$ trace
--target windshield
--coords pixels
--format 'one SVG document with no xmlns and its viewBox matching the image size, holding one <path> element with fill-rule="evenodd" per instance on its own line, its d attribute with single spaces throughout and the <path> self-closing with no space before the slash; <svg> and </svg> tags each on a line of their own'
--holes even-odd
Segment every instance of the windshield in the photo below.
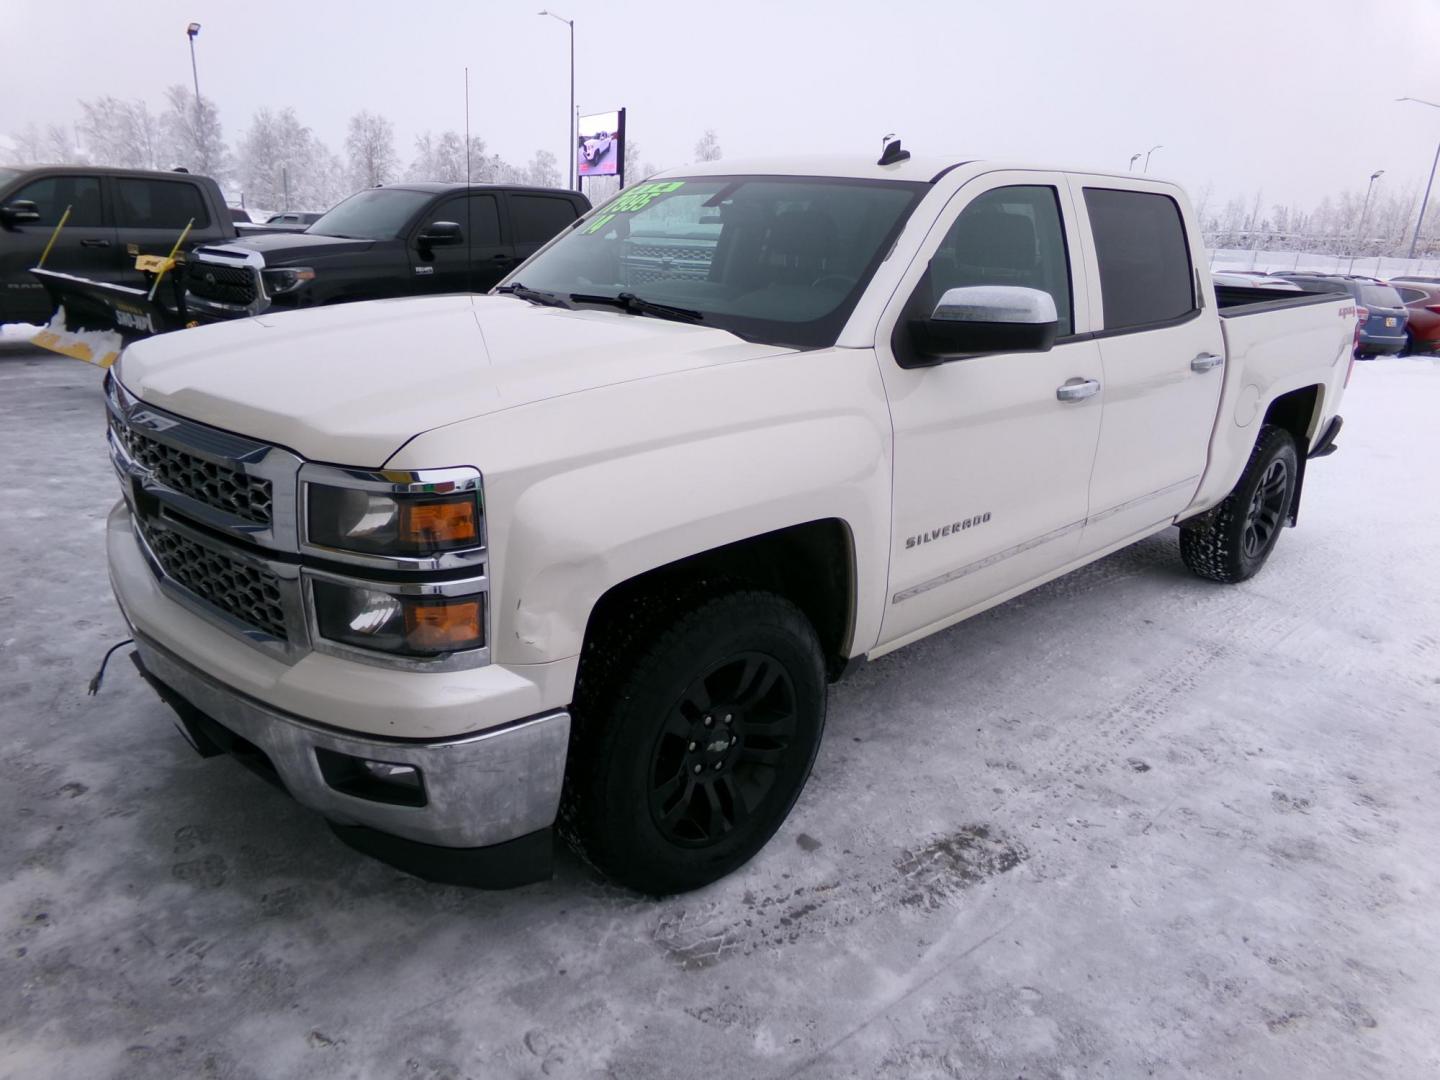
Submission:
<svg viewBox="0 0 1440 1080">
<path fill-rule="evenodd" d="M 1400 296 L 1394 289 L 1387 286 L 1371 285 L 1360 285 L 1359 294 L 1359 300 L 1368 307 L 1383 308 L 1398 308 L 1403 307 L 1404 303 Z"/>
<path fill-rule="evenodd" d="M 335 237 L 380 240 L 396 238 L 407 223 L 433 196 L 429 193 L 398 189 L 373 188 L 359 192 L 338 204 L 307 229 L 308 233 Z"/>
<path fill-rule="evenodd" d="M 698 313 L 698 322 L 726 329 L 751 340 L 813 348 L 833 344 L 862 290 L 928 185 L 880 180 L 732 176 L 661 180 L 632 186 L 568 231 L 513 274 L 511 281 L 563 296 L 615 297 L 621 294 Z"/>
</svg>

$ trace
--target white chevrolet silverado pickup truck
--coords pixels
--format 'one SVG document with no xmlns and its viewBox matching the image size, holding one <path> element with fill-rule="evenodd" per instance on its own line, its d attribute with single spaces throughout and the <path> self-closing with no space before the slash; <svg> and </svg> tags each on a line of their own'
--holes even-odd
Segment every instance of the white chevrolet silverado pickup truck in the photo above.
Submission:
<svg viewBox="0 0 1440 1080">
<path fill-rule="evenodd" d="M 1297 513 L 1308 462 L 1333 450 L 1356 324 L 1353 302 L 1343 295 L 1214 288 L 1190 204 L 1177 186 L 1150 178 L 913 157 L 893 143 L 882 158 L 701 163 L 626 189 L 520 265 L 493 293 L 393 300 L 260 317 L 175 333 L 130 346 L 106 380 L 110 450 L 125 495 L 108 520 L 109 573 L 145 674 L 201 754 L 230 753 L 267 775 L 359 849 L 428 879 L 506 887 L 548 874 L 555 830 L 612 879 L 652 895 L 695 888 L 738 868 L 769 840 L 801 794 L 822 736 L 828 684 L 850 669 L 1174 524 L 1185 564 L 1213 581 L 1239 582 L 1257 572 Z"/>
</svg>

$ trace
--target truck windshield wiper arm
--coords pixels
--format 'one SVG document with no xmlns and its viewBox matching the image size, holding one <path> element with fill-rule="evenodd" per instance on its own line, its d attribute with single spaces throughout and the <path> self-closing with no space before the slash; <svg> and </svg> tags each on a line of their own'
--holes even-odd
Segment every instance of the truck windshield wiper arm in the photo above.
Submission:
<svg viewBox="0 0 1440 1080">
<path fill-rule="evenodd" d="M 704 313 L 698 310 L 678 307 L 647 300 L 629 292 L 622 292 L 614 296 L 571 293 L 569 299 L 573 302 L 612 306 L 631 314 L 652 316 L 686 322 L 700 322 L 704 320 Z"/>
<path fill-rule="evenodd" d="M 499 294 L 512 295 L 539 305 L 569 308 L 569 304 L 556 293 L 533 289 L 516 282 L 498 288 L 494 291 Z"/>
</svg>

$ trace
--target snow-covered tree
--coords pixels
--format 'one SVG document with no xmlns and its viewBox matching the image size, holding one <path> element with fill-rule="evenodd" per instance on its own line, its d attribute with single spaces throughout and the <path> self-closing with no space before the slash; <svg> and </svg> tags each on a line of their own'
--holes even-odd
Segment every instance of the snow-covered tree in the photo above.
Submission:
<svg viewBox="0 0 1440 1080">
<path fill-rule="evenodd" d="M 22 131 L 10 133 L 9 137 L 14 149 L 10 156 L 13 160 L 6 162 L 16 164 L 37 164 L 47 160 L 47 149 L 44 137 L 38 125 L 32 122 Z"/>
<path fill-rule="evenodd" d="M 53 123 L 47 126 L 45 134 L 45 158 L 48 162 L 63 164 L 83 164 L 87 162 L 87 156 L 77 144 L 72 128 L 67 125 Z"/>
<path fill-rule="evenodd" d="M 166 90 L 167 108 L 161 119 L 163 153 L 170 166 L 182 166 L 193 172 L 223 180 L 230 172 L 230 155 L 224 143 L 222 129 L 215 103 L 202 97 L 198 104 L 191 90 L 177 83 Z"/>
<path fill-rule="evenodd" d="M 166 167 L 162 160 L 160 126 L 146 103 L 140 100 L 123 101 L 107 95 L 91 101 L 80 101 L 82 116 L 79 128 L 90 157 L 97 164 L 129 168 L 155 169 Z"/>
<path fill-rule="evenodd" d="M 246 203 L 267 208 L 325 209 L 353 190 L 343 179 L 343 170 L 337 157 L 305 126 L 300 123 L 291 107 L 276 111 L 258 109 L 239 145 L 238 172 Z"/>
<path fill-rule="evenodd" d="M 695 157 L 697 161 L 710 161 L 719 160 L 722 156 L 722 150 L 714 129 L 706 129 L 702 137 L 695 146 Z"/>
<path fill-rule="evenodd" d="M 526 182 L 535 186 L 550 187 L 558 187 L 562 183 L 555 155 L 549 151 L 541 149 L 536 151 L 526 169 Z"/>
<path fill-rule="evenodd" d="M 350 182 L 355 189 L 372 187 L 392 181 L 399 175 L 399 160 L 395 150 L 393 125 L 384 117 L 363 110 L 350 118 L 345 146 L 348 162 Z"/>
<path fill-rule="evenodd" d="M 415 155 L 406 173 L 408 179 L 444 182 L 462 182 L 467 178 L 463 135 L 453 131 L 442 132 L 438 137 L 427 131 L 416 139 Z M 477 136 L 470 136 L 471 178 L 478 180 L 475 171 L 484 157 L 485 141 Z"/>
</svg>

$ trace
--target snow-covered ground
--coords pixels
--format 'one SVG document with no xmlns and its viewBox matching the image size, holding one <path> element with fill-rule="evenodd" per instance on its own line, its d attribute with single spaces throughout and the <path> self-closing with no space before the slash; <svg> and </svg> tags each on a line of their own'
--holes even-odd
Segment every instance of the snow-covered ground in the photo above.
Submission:
<svg viewBox="0 0 1440 1080">
<path fill-rule="evenodd" d="M 825 746 L 794 817 L 753 865 L 703 892 L 655 903 L 602 884 L 567 857 L 553 882 L 499 895 L 424 884 L 348 851 L 312 816 L 228 761 L 199 761 L 121 655 L 96 699 L 84 694 L 103 649 L 126 635 L 107 590 L 101 522 L 117 491 L 102 446 L 99 370 L 9 345 L 0 349 L 0 452 L 7 478 L 0 537 L 9 558 L 0 585 L 0 932 L 0 1075 L 20 1077 L 1099 1077 L 1416 1077 L 1440 1075 L 1440 585 L 1440 364 L 1416 359 L 1357 364 L 1339 454 L 1313 464 L 1301 518 L 1260 578 L 1238 588 L 1202 583 L 1183 572 L 1168 532 L 865 668 L 834 691 Z"/>
</svg>

